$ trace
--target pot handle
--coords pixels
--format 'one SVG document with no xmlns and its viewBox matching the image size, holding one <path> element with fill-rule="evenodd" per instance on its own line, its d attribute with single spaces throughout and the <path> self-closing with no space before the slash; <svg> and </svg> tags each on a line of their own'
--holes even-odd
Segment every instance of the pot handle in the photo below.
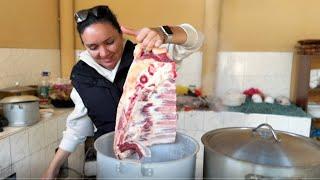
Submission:
<svg viewBox="0 0 320 180">
<path fill-rule="evenodd" d="M 131 168 L 132 170 L 132 166 L 134 166 L 139 165 L 136 163 L 125 162 L 127 163 L 118 162 L 120 163 L 117 163 L 115 169 L 116 167 L 116 172 L 119 174 L 124 174 L 128 173 Z M 141 164 L 141 173 L 143 177 L 152 177 L 154 173 L 154 169 L 153 168 L 148 166 L 149 165 Z"/>
<path fill-rule="evenodd" d="M 141 168 L 141 172 L 144 177 L 152 177 L 154 173 L 153 168 L 152 167 L 148 167 L 148 165 L 146 165 L 142 164 Z"/>
<path fill-rule="evenodd" d="M 278 178 L 273 178 L 269 176 L 266 176 L 254 174 L 249 174 L 245 175 L 245 180 L 264 180 L 268 179 L 269 180 L 276 179 Z"/>
<path fill-rule="evenodd" d="M 268 127 L 272 134 L 274 139 L 277 141 L 275 142 L 281 142 L 281 139 L 279 138 L 278 137 L 271 125 L 267 124 L 268 123 L 264 123 L 262 124 L 261 124 L 255 128 L 251 130 L 253 131 L 251 132 L 255 132 L 260 128 L 264 126 Z"/>
</svg>

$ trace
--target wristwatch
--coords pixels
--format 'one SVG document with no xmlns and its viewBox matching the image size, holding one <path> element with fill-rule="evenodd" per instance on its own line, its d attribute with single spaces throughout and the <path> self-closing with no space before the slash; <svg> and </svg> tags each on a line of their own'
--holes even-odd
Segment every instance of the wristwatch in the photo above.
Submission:
<svg viewBox="0 0 320 180">
<path fill-rule="evenodd" d="M 170 27 L 166 25 L 164 26 L 162 26 L 160 27 L 165 37 L 164 41 L 165 40 L 164 44 L 165 43 L 170 43 L 172 42 L 173 34 L 173 33 Z"/>
</svg>

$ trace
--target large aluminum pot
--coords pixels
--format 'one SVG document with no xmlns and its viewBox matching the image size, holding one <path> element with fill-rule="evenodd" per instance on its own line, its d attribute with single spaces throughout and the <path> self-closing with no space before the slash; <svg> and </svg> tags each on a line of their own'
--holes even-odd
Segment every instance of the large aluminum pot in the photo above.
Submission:
<svg viewBox="0 0 320 180">
<path fill-rule="evenodd" d="M 8 119 L 9 125 L 10 126 L 28 126 L 33 124 L 39 121 L 40 120 L 39 105 L 39 100 L 37 97 L 28 95 L 24 95 L 22 96 L 11 96 L 3 98 L 0 102 L 2 105 L 3 103 L 3 108 L 4 116 Z"/>
<path fill-rule="evenodd" d="M 171 144 L 166 144 L 154 145 L 150 147 L 152 155 L 151 158 L 145 158 L 139 161 L 131 157 L 132 159 L 121 160 L 115 159 L 113 148 L 114 133 L 111 132 L 100 137 L 95 141 L 94 146 L 97 151 L 97 179 L 164 179 L 162 180 L 175 179 L 194 179 L 195 173 L 196 154 L 199 149 L 199 144 L 192 138 L 186 135 L 177 132 L 176 142 Z"/>
<path fill-rule="evenodd" d="M 219 129 L 208 132 L 202 136 L 201 140 L 204 145 L 204 178 L 229 179 L 233 178 L 242 179 L 276 179 L 293 178 L 297 179 L 308 178 L 320 178 L 320 144 L 312 139 L 302 136 L 290 133 L 279 131 L 274 131 L 270 125 L 266 124 L 262 124 L 255 128 L 227 128 Z M 269 129 L 261 128 L 263 126 Z"/>
</svg>

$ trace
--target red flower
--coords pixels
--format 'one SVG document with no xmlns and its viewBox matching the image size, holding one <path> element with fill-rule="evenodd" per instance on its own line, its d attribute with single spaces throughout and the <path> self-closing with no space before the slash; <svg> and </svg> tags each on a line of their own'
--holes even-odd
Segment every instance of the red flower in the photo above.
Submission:
<svg viewBox="0 0 320 180">
<path fill-rule="evenodd" d="M 251 88 L 246 90 L 242 93 L 245 94 L 247 96 L 251 97 L 252 95 L 257 94 L 258 94 L 262 97 L 264 97 L 264 95 L 261 90 L 260 90 L 257 88 Z"/>
</svg>

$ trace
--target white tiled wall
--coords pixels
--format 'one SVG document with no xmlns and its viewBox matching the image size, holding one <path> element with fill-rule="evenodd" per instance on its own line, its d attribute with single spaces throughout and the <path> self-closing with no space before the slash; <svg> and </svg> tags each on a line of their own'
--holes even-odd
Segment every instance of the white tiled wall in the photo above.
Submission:
<svg viewBox="0 0 320 180">
<path fill-rule="evenodd" d="M 1 156 L 0 161 L 0 169 L 2 169 L 8 167 L 11 163 L 11 157 L 10 146 L 9 137 L 5 138 L 1 140 L 0 141 L 0 158 Z"/>
<path fill-rule="evenodd" d="M 11 136 L 10 137 L 10 147 L 11 153 L 12 163 L 15 163 L 20 160 L 26 157 L 29 153 L 28 133 L 26 130 L 25 130 L 23 131 L 18 133 Z"/>
<path fill-rule="evenodd" d="M 177 71 L 178 75 L 176 84 L 187 85 L 196 85 L 194 86 L 199 87 L 201 86 L 201 82 L 202 62 L 202 56 L 203 56 L 202 52 L 196 52 L 184 59 L 178 67 Z"/>
<path fill-rule="evenodd" d="M 291 70 L 292 64 L 293 54 L 290 52 L 221 52 L 218 54 L 217 71 L 217 76 L 216 95 L 219 97 L 223 96 L 226 91 L 233 90 L 242 91 L 249 88 L 253 87 L 261 89 L 265 94 L 270 95 L 275 97 L 282 95 L 289 97 L 290 93 Z"/>
<path fill-rule="evenodd" d="M 57 120 L 55 119 L 50 119 L 52 120 L 47 120 L 47 121 L 44 125 L 45 131 L 45 135 L 44 133 L 46 145 L 52 144 L 53 143 L 57 141 L 58 140 L 58 136 L 57 131 L 58 131 L 57 126 Z"/>
<path fill-rule="evenodd" d="M 42 121 L 41 121 L 29 129 L 29 134 L 28 132 L 29 138 L 29 151 L 30 153 L 34 153 L 34 152 L 38 151 L 45 146 L 45 135 L 44 137 L 45 132 L 44 125 L 45 123 Z"/>
<path fill-rule="evenodd" d="M 29 157 L 25 157 L 25 158 L 15 163 L 13 167 L 13 172 L 16 172 L 17 178 L 18 179 L 25 179 L 23 178 L 27 179 L 32 177 L 31 174 L 30 158 Z"/>
<path fill-rule="evenodd" d="M 8 137 L 0 138 L 0 179 L 8 176 L 15 172 L 18 179 L 28 178 L 35 179 L 40 178 L 51 161 L 60 142 L 60 138 L 65 127 L 65 120 L 69 112 L 67 111 L 50 118 L 44 119 L 32 126 L 25 128 L 19 129 L 19 131 L 14 133 Z M 76 152 L 71 155 L 68 160 L 68 166 L 82 173 L 83 169 L 84 155 L 84 145 L 80 144 L 77 149 Z"/>
<path fill-rule="evenodd" d="M 40 72 L 43 70 L 49 70 L 54 78 L 60 76 L 60 50 L 56 49 L 26 49 L 4 48 L 0 48 L 0 88 L 10 87 L 15 85 L 15 82 L 20 82 L 21 85 L 33 85 L 38 83 L 40 76 Z"/>
<path fill-rule="evenodd" d="M 306 136 L 309 136 L 311 123 L 311 118 L 304 118 L 288 116 L 273 115 L 261 114 L 247 114 L 235 112 L 224 112 L 202 111 L 193 111 L 189 112 L 178 112 L 178 131 L 186 134 L 196 139 L 200 145 L 200 149 L 197 155 L 196 174 L 197 179 L 202 179 L 203 159 L 203 152 L 204 148 L 200 138 L 204 135 L 203 134 L 209 131 L 221 128 L 234 127 L 256 127 L 263 123 L 268 123 L 276 130 L 280 130 L 294 133 Z"/>
</svg>

